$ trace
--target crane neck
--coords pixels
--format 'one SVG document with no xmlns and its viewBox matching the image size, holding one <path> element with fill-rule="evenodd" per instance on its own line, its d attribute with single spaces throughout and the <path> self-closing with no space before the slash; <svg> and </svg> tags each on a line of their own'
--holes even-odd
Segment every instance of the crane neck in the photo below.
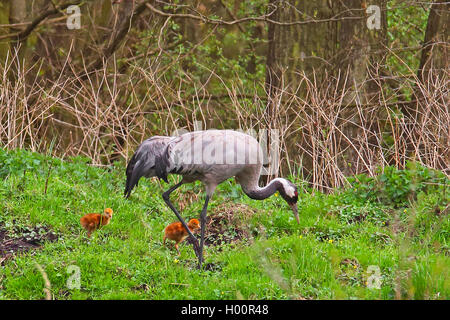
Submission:
<svg viewBox="0 0 450 320">
<path fill-rule="evenodd" d="M 271 196 L 276 192 L 281 190 L 283 187 L 283 178 L 278 178 L 271 180 L 266 186 L 261 188 L 257 185 L 253 186 L 250 188 L 243 188 L 245 193 L 251 198 L 257 200 L 262 200 L 267 198 Z"/>
</svg>

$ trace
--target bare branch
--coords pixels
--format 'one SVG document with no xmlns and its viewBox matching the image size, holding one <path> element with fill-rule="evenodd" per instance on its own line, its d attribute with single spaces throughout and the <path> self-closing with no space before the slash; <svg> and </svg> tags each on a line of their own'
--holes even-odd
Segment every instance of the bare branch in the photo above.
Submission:
<svg viewBox="0 0 450 320">
<path fill-rule="evenodd" d="M 260 16 L 254 17 L 246 17 L 235 20 L 229 21 L 221 19 L 212 19 L 202 14 L 198 13 L 198 15 L 190 14 L 180 14 L 168 13 L 160 10 L 147 3 L 146 6 L 153 12 L 161 16 L 176 18 L 184 18 L 196 20 L 201 22 L 206 23 L 217 25 L 232 25 L 250 22 L 253 21 L 260 21 L 277 25 L 282 26 L 304 25 L 314 23 L 321 23 L 337 21 L 348 20 L 358 20 L 365 19 L 365 16 L 346 16 L 342 17 L 343 12 L 340 13 L 330 18 L 324 19 L 311 19 L 303 21 L 282 22 L 270 19 L 270 18 L 274 13 L 277 9 L 277 7 L 266 14 Z M 345 12 L 356 11 L 354 10 L 350 9 Z"/>
<path fill-rule="evenodd" d="M 91 0 L 78 0 L 63 4 L 54 8 L 43 13 L 32 21 L 25 30 L 21 31 L 21 32 L 0 37 L 0 39 L 7 37 L 12 39 L 18 42 L 24 41 L 35 29 L 35 28 L 39 26 L 41 22 L 51 16 L 59 13 L 67 8 L 72 5 L 79 5 L 85 1 L 93 1 Z"/>
</svg>

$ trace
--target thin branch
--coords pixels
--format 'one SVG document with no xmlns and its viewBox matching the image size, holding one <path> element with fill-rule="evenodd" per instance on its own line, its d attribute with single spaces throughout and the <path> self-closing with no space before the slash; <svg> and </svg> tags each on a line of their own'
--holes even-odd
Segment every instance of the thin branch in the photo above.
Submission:
<svg viewBox="0 0 450 320">
<path fill-rule="evenodd" d="M 117 49 L 119 45 L 128 33 L 130 27 L 133 23 L 144 11 L 146 7 L 147 2 L 150 2 L 150 0 L 147 0 L 142 3 L 138 5 L 134 11 L 130 13 L 120 26 L 120 28 L 115 37 L 112 41 L 103 51 L 100 57 L 96 61 L 92 63 L 87 67 L 88 73 L 96 70 L 100 68 L 103 64 Z"/>
<path fill-rule="evenodd" d="M 80 5 L 82 2 L 87 1 L 93 1 L 91 0 L 76 0 L 56 7 L 43 13 L 32 21 L 25 30 L 22 31 L 18 33 L 10 35 L 6 35 L 14 39 L 14 37 L 16 41 L 21 42 L 25 40 L 35 29 L 39 24 L 47 18 L 51 16 L 59 13 L 67 8 L 72 5 Z M 1 37 L 0 38 L 0 39 L 4 37 L 5 36 Z"/>
<path fill-rule="evenodd" d="M 358 20 L 365 19 L 365 16 L 339 17 L 342 13 L 326 19 L 313 19 L 302 21 L 282 22 L 270 19 L 270 18 L 275 12 L 278 9 L 276 8 L 267 14 L 255 17 L 246 17 L 235 20 L 229 21 L 221 19 L 212 19 L 206 16 L 200 14 L 196 15 L 192 14 L 178 14 L 168 13 L 160 10 L 147 3 L 146 6 L 153 12 L 161 16 L 176 18 L 184 18 L 191 19 L 199 21 L 206 23 L 218 25 L 232 25 L 254 21 L 260 21 L 277 25 L 282 26 L 304 25 L 314 23 L 321 23 L 337 21 L 348 20 Z"/>
</svg>

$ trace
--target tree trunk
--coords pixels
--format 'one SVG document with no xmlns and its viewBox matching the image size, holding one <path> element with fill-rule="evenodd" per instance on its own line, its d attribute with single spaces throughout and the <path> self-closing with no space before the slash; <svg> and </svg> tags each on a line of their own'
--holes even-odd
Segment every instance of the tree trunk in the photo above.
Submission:
<svg viewBox="0 0 450 320">
<path fill-rule="evenodd" d="M 409 130 L 412 134 L 407 138 L 407 152 L 415 157 L 419 154 L 423 156 L 432 152 L 444 155 L 448 153 L 448 142 L 439 144 L 436 146 L 426 143 L 423 137 L 423 129 L 422 124 L 426 122 L 427 114 L 427 110 L 432 110 L 437 113 L 437 105 L 441 103 L 444 107 L 447 100 L 448 104 L 448 83 L 449 59 L 448 52 L 450 21 L 450 3 L 444 3 L 439 0 L 434 0 L 430 8 L 424 39 L 422 46 L 420 63 L 417 73 L 418 82 L 415 88 L 415 96 L 416 100 L 404 106 L 402 111 L 409 120 L 407 121 Z M 438 158 L 439 164 L 435 166 L 443 169 L 448 167 L 448 163 Z M 439 137 L 439 133 L 434 136 Z M 428 149 L 433 148 L 431 152 Z"/>
<path fill-rule="evenodd" d="M 364 1 L 358 0 L 350 0 L 345 3 L 325 0 L 313 1 L 289 1 L 289 5 L 281 5 L 277 0 L 269 0 L 269 5 L 278 6 L 277 11 L 270 17 L 274 20 L 281 22 L 308 21 L 313 20 L 329 20 L 322 22 L 315 22 L 285 26 L 274 24 L 269 24 L 268 33 L 268 40 L 266 86 L 269 97 L 274 93 L 274 89 L 280 86 L 282 76 L 285 87 L 295 88 L 297 76 L 294 71 L 303 71 L 308 75 L 314 73 L 322 80 L 330 75 L 336 75 L 340 72 L 349 70 L 350 85 L 366 83 L 368 75 L 368 66 L 374 63 L 383 63 L 383 57 L 379 52 L 386 40 L 386 25 L 385 0 L 372 1 L 380 8 L 380 29 L 368 29 L 366 22 L 370 15 L 366 13 L 366 5 Z"/>
<path fill-rule="evenodd" d="M 17 25 L 25 22 L 27 15 L 27 9 L 26 0 L 15 0 L 10 2 L 9 13 L 9 23 L 13 25 L 10 29 L 10 34 L 16 34 L 22 31 L 26 28 L 26 25 Z M 12 36 L 10 43 L 10 52 L 11 56 L 18 59 L 12 65 L 10 76 L 12 81 L 14 80 L 26 53 L 26 41 L 19 41 L 18 37 Z"/>
<path fill-rule="evenodd" d="M 444 3 L 440 0 L 435 0 L 430 9 L 424 40 L 422 47 L 422 52 L 419 69 L 418 70 L 418 79 L 424 83 L 429 79 L 429 73 L 432 68 L 440 75 L 443 75 L 445 71 L 449 69 L 449 61 L 448 50 L 450 23 L 450 3 Z"/>
<path fill-rule="evenodd" d="M 370 4 L 376 6 L 377 11 L 373 12 L 373 6 L 366 12 L 368 4 L 363 0 L 329 1 L 330 0 L 302 1 L 291 0 L 282 2 L 274 0 L 269 0 L 269 13 L 276 9 L 270 18 L 281 23 L 292 23 L 288 25 L 269 23 L 268 32 L 267 67 L 265 84 L 269 102 L 266 107 L 266 115 L 269 125 L 276 128 L 276 117 L 279 112 L 278 107 L 282 102 L 284 90 L 308 98 L 307 86 L 299 87 L 304 73 L 319 88 L 315 88 L 321 94 L 335 85 L 340 93 L 345 91 L 341 111 L 333 105 L 321 107 L 330 108 L 329 112 L 340 112 L 338 119 L 348 122 L 334 138 L 343 142 L 347 151 L 344 155 L 339 155 L 340 168 L 348 175 L 359 169 L 356 165 L 347 165 L 360 157 L 341 134 L 356 140 L 361 133 L 362 121 L 360 115 L 350 105 L 367 105 L 377 103 L 381 87 L 371 78 L 375 66 L 383 65 L 384 57 L 380 52 L 386 44 L 386 0 L 375 0 Z M 311 133 L 318 139 L 327 139 L 325 132 L 330 129 L 328 119 L 324 119 L 322 113 L 312 109 L 306 112 L 314 116 L 317 121 L 314 127 L 317 132 Z M 305 155 L 303 165 L 312 169 L 316 160 Z M 369 28 L 368 20 L 376 18 L 378 22 L 374 28 Z M 319 154 L 316 158 L 326 162 L 327 157 Z M 369 126 L 377 122 L 371 119 Z M 304 144 L 305 149 L 310 148 Z M 315 108 L 312 102 L 311 108 Z M 369 113 L 365 117 L 370 118 Z"/>
<path fill-rule="evenodd" d="M 366 11 L 369 4 L 366 4 L 365 0 L 349 0 L 344 3 L 340 2 L 333 8 L 334 14 L 341 14 L 348 19 L 334 23 L 336 27 L 333 31 L 336 37 L 335 50 L 335 56 L 330 60 L 334 68 L 342 74 L 348 71 L 345 89 L 351 88 L 349 93 L 344 100 L 344 102 L 352 103 L 352 101 L 363 105 L 376 102 L 380 88 L 377 85 L 372 79 L 372 75 L 376 68 L 384 64 L 384 50 L 382 50 L 387 44 L 387 35 L 386 0 L 371 1 L 370 5 L 380 9 L 372 9 L 380 11 Z M 370 19 L 379 19 L 379 28 L 368 25 Z"/>
<path fill-rule="evenodd" d="M 270 119 L 275 112 L 274 100 L 280 85 L 282 73 L 281 66 L 280 66 L 282 58 L 281 57 L 282 50 L 281 46 L 282 44 L 279 39 L 281 29 L 274 24 L 270 23 L 268 27 L 268 33 L 267 37 L 268 41 L 268 45 L 266 63 L 266 77 L 265 82 L 266 92 L 268 96 L 268 103 L 266 113 Z M 278 1 L 276 0 L 269 0 L 268 11 L 276 10 L 271 18 L 276 21 L 280 21 L 281 11 L 279 8 L 274 9 Z"/>
</svg>

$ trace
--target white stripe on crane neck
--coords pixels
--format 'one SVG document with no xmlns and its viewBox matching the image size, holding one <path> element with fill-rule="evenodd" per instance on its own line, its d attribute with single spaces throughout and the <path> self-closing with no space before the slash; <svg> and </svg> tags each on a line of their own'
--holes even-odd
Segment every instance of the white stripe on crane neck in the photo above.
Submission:
<svg viewBox="0 0 450 320">
<path fill-rule="evenodd" d="M 291 185 L 290 184 L 286 179 L 282 178 L 277 178 L 273 180 L 275 180 L 281 182 L 284 188 L 286 195 L 290 197 L 294 197 L 295 195 L 295 188 Z"/>
</svg>

